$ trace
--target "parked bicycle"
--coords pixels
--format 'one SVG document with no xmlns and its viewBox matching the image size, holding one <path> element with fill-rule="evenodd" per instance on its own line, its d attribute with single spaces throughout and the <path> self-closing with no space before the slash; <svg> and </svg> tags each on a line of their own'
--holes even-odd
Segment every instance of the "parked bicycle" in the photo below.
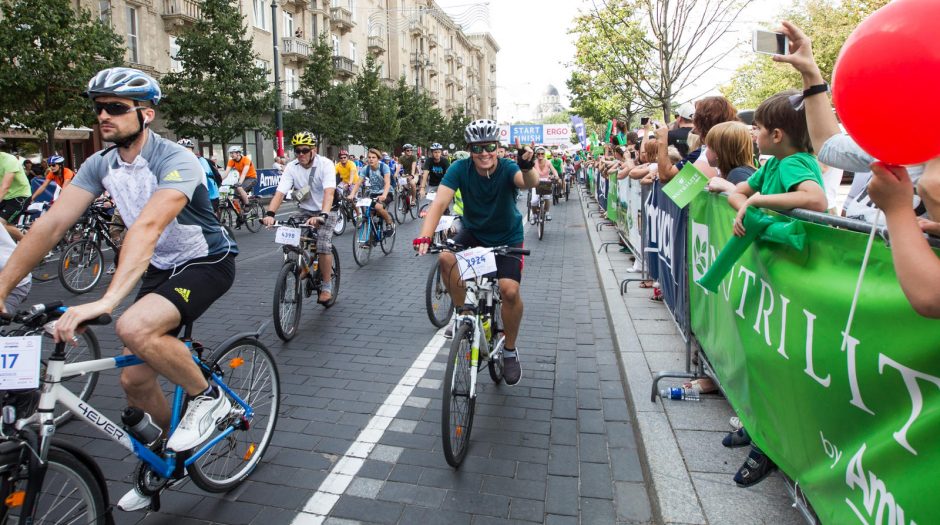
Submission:
<svg viewBox="0 0 940 525">
<path fill-rule="evenodd" d="M 61 403 L 76 419 L 83 420 L 141 460 L 134 473 L 134 484 L 141 493 L 152 498 L 151 509 L 159 510 L 161 492 L 188 477 L 199 487 L 209 492 L 225 492 L 240 484 L 258 466 L 271 441 L 278 416 L 280 388 L 276 364 L 270 352 L 258 339 L 262 330 L 232 335 L 205 359 L 206 348 L 192 339 L 192 325 L 186 325 L 182 339 L 193 352 L 193 359 L 211 383 L 216 385 L 231 403 L 230 413 L 220 422 L 213 437 L 197 450 L 181 453 L 166 450 L 167 436 L 159 436 L 159 429 L 155 425 L 158 435 L 151 444 L 153 437 L 112 421 L 100 411 L 65 388 L 61 381 L 78 375 L 139 365 L 144 362 L 132 355 L 66 364 L 65 343 L 57 343 L 48 363 L 39 388 L 6 392 L 2 401 L 2 432 L 0 436 L 0 499 L 7 504 L 0 506 L 0 521 L 7 523 L 75 523 L 104 524 L 111 521 L 107 485 L 94 460 L 78 447 L 53 440 L 57 424 L 48 411 Z M 185 392 L 177 385 L 172 401 L 171 434 L 179 423 L 184 408 Z M 65 307 L 45 309 L 51 318 L 61 316 Z M 88 324 L 108 324 L 111 316 L 104 315 Z"/>
<path fill-rule="evenodd" d="M 435 244 L 430 247 L 429 253 L 452 252 L 457 256 L 458 266 L 456 271 L 460 271 L 466 287 L 465 301 L 456 316 L 454 333 L 445 371 L 442 394 L 442 408 L 441 421 L 443 450 L 447 463 L 457 469 L 466 456 L 473 420 L 477 390 L 476 385 L 478 370 L 485 362 L 493 382 L 498 385 L 503 379 L 503 351 L 504 338 L 501 311 L 501 300 L 498 282 L 491 273 L 483 274 L 488 261 L 495 272 L 495 255 L 528 255 L 530 250 L 508 246 L 488 248 L 474 248 L 467 250 L 451 241 L 446 245 Z"/>
<path fill-rule="evenodd" d="M 316 227 L 301 223 L 297 217 L 292 217 L 285 221 L 279 221 L 274 224 L 280 228 L 275 241 L 281 244 L 284 254 L 284 262 L 278 274 L 274 291 L 273 316 L 276 333 L 283 341 L 289 341 L 295 336 L 299 325 L 302 308 L 303 299 L 315 294 L 319 295 L 322 285 L 322 276 L 319 266 L 319 259 L 316 248 L 318 234 Z M 336 246 L 331 246 L 332 258 L 332 298 L 322 305 L 328 308 L 334 305 L 339 294 L 340 278 L 340 263 Z"/>
<path fill-rule="evenodd" d="M 61 283 L 72 294 L 81 294 L 91 291 L 99 282 L 104 271 L 104 259 L 101 247 L 102 242 L 113 251 L 115 266 L 119 258 L 120 249 L 126 229 L 124 223 L 113 218 L 114 206 L 106 201 L 93 203 L 88 210 L 77 222 L 80 232 L 79 238 L 68 245 L 60 258 L 58 275 Z"/>
<path fill-rule="evenodd" d="M 376 245 L 380 245 L 383 253 L 387 255 L 392 252 L 397 231 L 393 228 L 390 236 L 385 233 L 386 226 L 382 218 L 374 211 L 375 201 L 371 198 L 363 198 L 358 200 L 356 204 L 360 209 L 363 218 L 361 224 L 357 227 L 356 234 L 353 240 L 353 257 L 358 266 L 365 266 L 371 258 L 371 251 Z"/>
</svg>

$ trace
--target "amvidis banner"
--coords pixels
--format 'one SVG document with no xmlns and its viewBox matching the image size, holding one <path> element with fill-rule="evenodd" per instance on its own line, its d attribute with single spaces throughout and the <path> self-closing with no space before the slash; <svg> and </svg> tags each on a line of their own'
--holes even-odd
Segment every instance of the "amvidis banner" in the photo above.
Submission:
<svg viewBox="0 0 940 525">
<path fill-rule="evenodd" d="M 881 238 L 876 238 L 861 287 L 852 328 L 845 332 L 868 235 L 805 222 L 805 241 L 801 248 L 757 239 L 734 264 L 713 294 L 696 284 L 731 236 L 735 213 L 722 195 L 701 194 L 691 203 L 688 259 L 693 331 L 706 352 L 729 399 L 753 439 L 787 475 L 799 482 L 824 524 L 935 524 L 940 510 L 940 321 L 923 318 L 913 311 L 898 285 L 889 248 Z"/>
</svg>

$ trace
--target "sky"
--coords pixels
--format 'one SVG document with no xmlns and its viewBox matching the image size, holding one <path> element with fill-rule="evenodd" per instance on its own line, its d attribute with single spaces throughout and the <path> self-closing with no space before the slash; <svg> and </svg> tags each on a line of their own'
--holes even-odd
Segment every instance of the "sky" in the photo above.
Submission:
<svg viewBox="0 0 940 525">
<path fill-rule="evenodd" d="M 574 53 L 574 36 L 567 33 L 579 11 L 592 12 L 595 7 L 603 9 L 603 0 L 498 0 L 474 3 L 467 0 L 437 0 L 438 5 L 454 17 L 480 4 L 488 5 L 488 21 L 480 20 L 468 27 L 464 27 L 465 32 L 489 31 L 501 47 L 497 60 L 497 117 L 500 122 L 526 119 L 524 104 L 534 108 L 549 83 L 560 91 L 563 106 L 569 107 L 569 93 L 565 83 L 569 76 Z M 731 37 L 739 46 L 739 51 L 728 56 L 720 64 L 681 95 L 685 98 L 695 98 L 717 92 L 718 86 L 727 83 L 733 71 L 750 56 L 751 31 L 768 23 L 776 23 L 780 7 L 790 4 L 790 0 L 753 0 L 734 25 L 736 31 Z"/>
</svg>

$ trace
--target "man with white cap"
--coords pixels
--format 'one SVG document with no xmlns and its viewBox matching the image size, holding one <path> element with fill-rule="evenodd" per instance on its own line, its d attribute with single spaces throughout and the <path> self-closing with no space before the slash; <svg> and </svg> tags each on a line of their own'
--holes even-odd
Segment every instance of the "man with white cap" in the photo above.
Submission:
<svg viewBox="0 0 940 525">
<path fill-rule="evenodd" d="M 688 102 L 681 105 L 677 111 L 677 127 L 669 131 L 668 136 L 668 146 L 675 146 L 684 158 L 688 153 L 689 149 L 688 142 L 688 136 L 693 127 L 694 106 Z"/>
</svg>

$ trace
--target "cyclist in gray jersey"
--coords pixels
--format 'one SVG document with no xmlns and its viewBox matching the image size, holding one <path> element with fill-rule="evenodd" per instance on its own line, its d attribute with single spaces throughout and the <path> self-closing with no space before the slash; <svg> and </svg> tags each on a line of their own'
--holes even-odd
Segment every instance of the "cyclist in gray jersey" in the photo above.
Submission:
<svg viewBox="0 0 940 525">
<path fill-rule="evenodd" d="M 158 374 L 185 388 L 189 398 L 184 416 L 167 443 L 168 449 L 179 452 L 194 448 L 209 438 L 218 421 L 230 411 L 230 402 L 208 383 L 192 359 L 189 349 L 175 336 L 183 325 L 195 320 L 234 283 L 236 244 L 224 232 L 213 214 L 203 172 L 194 153 L 148 130 L 162 93 L 155 79 L 136 69 L 119 67 L 102 70 L 90 80 L 85 94 L 91 101 L 103 139 L 116 144 L 112 147 L 89 158 L 50 210 L 35 222 L 0 273 L 0 306 L 20 280 L 35 266 L 102 191 L 108 190 L 128 228 L 116 271 L 106 293 L 97 301 L 72 307 L 56 322 L 55 341 L 78 341 L 74 333 L 82 322 L 112 312 L 144 277 L 136 301 L 121 315 L 115 330 L 125 345 L 125 354 L 135 354 L 147 364 L 123 369 L 121 379 L 129 404 L 148 412 L 165 431 L 169 428 L 170 408 L 158 380 Z M 149 508 L 151 499 L 134 488 L 117 503 L 124 511 Z"/>
</svg>

